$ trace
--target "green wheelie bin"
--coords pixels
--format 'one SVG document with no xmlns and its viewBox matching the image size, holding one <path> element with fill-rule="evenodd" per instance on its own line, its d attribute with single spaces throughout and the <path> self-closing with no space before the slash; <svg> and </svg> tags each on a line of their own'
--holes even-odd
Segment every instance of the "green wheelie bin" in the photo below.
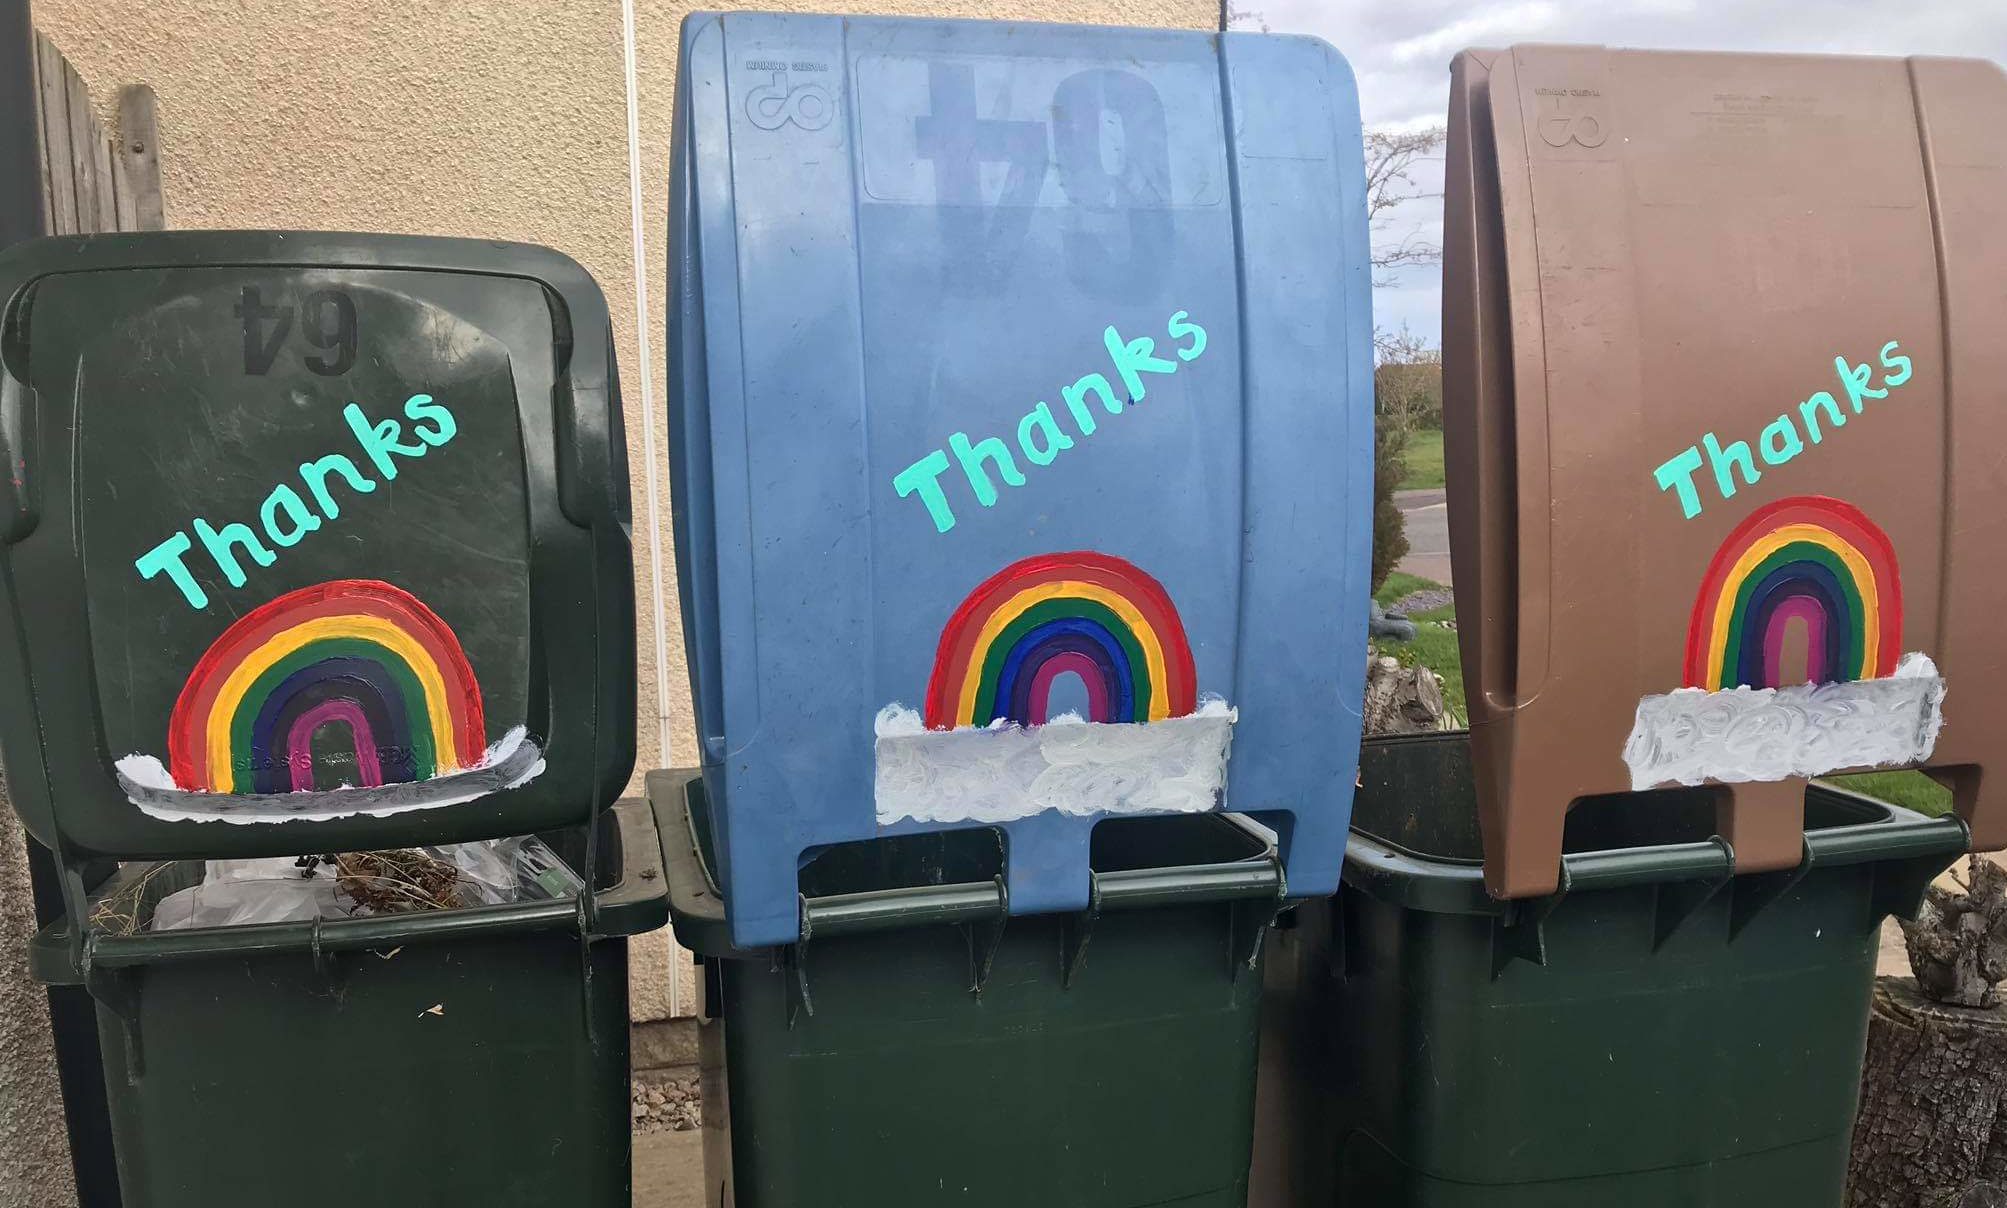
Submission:
<svg viewBox="0 0 2007 1208">
<path fill-rule="evenodd" d="M 1805 860 L 1793 869 L 1737 877 L 1704 791 L 1675 790 L 1582 803 L 1569 815 L 1559 892 L 1514 903 L 1485 894 L 1467 734 L 1368 741 L 1341 892 L 1290 910 L 1269 937 L 1253 1204 L 1266 1208 L 1425 1206 L 1432 1208 L 1627 1208 L 1764 1205 L 1836 1208 L 1842 1194 L 1881 920 L 1914 910 L 1927 883 L 1967 846 L 1965 825 L 1816 785 L 1805 796 Z"/>
<path fill-rule="evenodd" d="M 630 1181 L 627 937 L 662 927 L 668 915 L 653 817 L 641 801 L 623 801 L 601 816 L 595 893 L 443 911 L 167 931 L 145 929 L 159 899 L 202 880 L 201 861 L 128 864 L 92 894 L 94 914 L 107 904 L 138 913 L 132 935 L 96 935 L 81 962 L 66 922 L 43 930 L 30 947 L 30 974 L 45 985 L 88 985 L 96 998 L 121 1186 L 132 1208 L 211 1208 L 282 1201 L 294 1205 L 391 1204 L 540 1208 L 555 1204 L 626 1208 Z M 586 836 L 582 828 L 547 838 L 565 862 L 583 868 Z"/>
<path fill-rule="evenodd" d="M 647 783 L 663 840 L 674 930 L 701 965 L 705 1017 L 700 1025 L 707 1195 L 713 1208 L 838 1208 L 949 1203 L 1000 1208 L 1240 1208 L 1246 1199 L 1261 981 L 1259 943 L 1283 887 L 1273 842 L 1228 814 L 1106 821 L 1093 834 L 1093 908 L 1080 914 L 1008 916 L 1002 898 L 1000 838 L 987 828 L 910 836 L 825 849 L 802 869 L 802 940 L 784 947 L 749 952 L 731 948 L 723 902 L 706 864 L 703 781 L 695 771 L 652 772 Z"/>
<path fill-rule="evenodd" d="M 667 922 L 659 843 L 645 802 L 617 805 L 634 757 L 633 599 L 625 445 L 605 300 L 582 267 L 550 250 L 492 242 L 359 234 L 205 231 L 37 240 L 0 253 L 0 507 L 0 735 L 9 804 L 60 869 L 65 918 L 35 937 L 30 971 L 44 981 L 82 986 L 96 1002 L 121 1194 L 128 1208 L 399 1205 L 628 1208 L 630 1178 L 625 937 Z"/>
</svg>

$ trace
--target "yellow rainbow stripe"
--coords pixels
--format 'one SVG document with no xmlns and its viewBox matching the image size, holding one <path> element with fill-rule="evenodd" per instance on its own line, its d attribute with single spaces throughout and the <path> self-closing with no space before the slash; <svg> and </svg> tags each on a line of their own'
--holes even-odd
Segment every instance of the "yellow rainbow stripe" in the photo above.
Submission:
<svg viewBox="0 0 2007 1208">
<path fill-rule="evenodd" d="M 1107 606 L 1127 624 L 1144 651 L 1151 687 L 1148 721 L 1164 720 L 1170 716 L 1167 665 L 1161 637 L 1127 598 L 1101 585 L 1075 580 L 1061 580 L 1027 588 L 1013 595 L 987 619 L 973 648 L 979 652 L 991 649 L 1004 629 L 1027 609 L 1054 598 L 1083 598 Z M 971 660 L 958 695 L 957 717 L 973 719 L 982 677 L 982 661 L 980 657 Z M 962 724 L 983 724 L 977 721 Z"/>
<path fill-rule="evenodd" d="M 215 792 L 235 792 L 235 772 L 231 759 L 231 723 L 247 691 L 267 669 L 309 643 L 325 639 L 360 639 L 372 641 L 400 655 L 422 686 L 441 773 L 469 754 L 457 750 L 446 686 L 438 665 L 419 643 L 395 623 L 364 614 L 310 619 L 276 634 L 254 650 L 232 670 L 222 686 L 204 724 L 205 741 Z"/>
<path fill-rule="evenodd" d="M 1774 529 L 1757 539 L 1732 567 L 1725 579 L 1730 588 L 1722 592 L 1713 612 L 1707 648 L 1708 689 L 1719 690 L 1725 686 L 1720 668 L 1724 665 L 1737 592 L 1735 586 L 1744 583 L 1757 566 L 1783 546 L 1796 542 L 1813 543 L 1837 555 L 1852 574 L 1862 602 L 1864 638 L 1863 666 L 1872 668 L 1879 665 L 1880 605 L 1876 590 L 1877 580 L 1867 559 L 1853 544 L 1828 528 L 1799 522 Z"/>
</svg>

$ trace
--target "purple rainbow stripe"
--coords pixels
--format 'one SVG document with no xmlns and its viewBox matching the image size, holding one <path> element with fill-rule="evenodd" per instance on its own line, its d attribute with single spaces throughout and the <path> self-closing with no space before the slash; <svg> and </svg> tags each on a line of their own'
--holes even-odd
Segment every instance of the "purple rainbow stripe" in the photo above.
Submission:
<svg viewBox="0 0 2007 1208">
<path fill-rule="evenodd" d="M 1793 595 L 1777 603 L 1768 620 L 1763 637 L 1763 668 L 1765 684 L 1779 687 L 1790 686 L 1783 677 L 1783 643 L 1790 621 L 1801 619 L 1805 626 L 1805 682 L 1827 683 L 1826 651 L 1827 633 L 1830 622 L 1827 612 L 1820 600 L 1811 595 Z"/>
<path fill-rule="evenodd" d="M 1106 722 L 1111 720 L 1110 703 L 1102 668 L 1089 655 L 1076 651 L 1062 651 L 1046 659 L 1037 669 L 1030 689 L 1030 725 L 1044 725 L 1049 719 L 1051 686 L 1058 675 L 1067 672 L 1075 673 L 1087 689 L 1089 722 Z"/>
<path fill-rule="evenodd" d="M 293 792 L 314 790 L 313 776 L 312 738 L 318 728 L 331 722 L 340 722 L 348 728 L 357 760 L 360 787 L 379 787 L 383 784 L 377 745 L 369 723 L 360 705 L 353 701 L 337 699 L 326 701 L 303 713 L 293 724 L 288 735 L 288 761 Z"/>
</svg>

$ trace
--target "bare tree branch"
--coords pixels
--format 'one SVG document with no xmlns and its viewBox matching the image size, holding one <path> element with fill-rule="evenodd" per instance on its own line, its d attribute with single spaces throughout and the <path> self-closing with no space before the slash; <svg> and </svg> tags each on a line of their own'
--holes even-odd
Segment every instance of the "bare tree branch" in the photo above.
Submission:
<svg viewBox="0 0 2007 1208">
<path fill-rule="evenodd" d="M 1365 137 L 1366 196 L 1369 222 L 1376 235 L 1385 231 L 1392 219 L 1391 211 L 1411 201 L 1441 197 L 1440 193 L 1423 191 L 1411 176 L 1416 163 L 1431 157 L 1446 142 L 1446 130 L 1441 126 L 1412 131 L 1366 131 Z M 1377 271 L 1440 263 L 1442 248 L 1412 232 L 1390 247 L 1376 243 L 1371 256 L 1373 268 Z"/>
</svg>

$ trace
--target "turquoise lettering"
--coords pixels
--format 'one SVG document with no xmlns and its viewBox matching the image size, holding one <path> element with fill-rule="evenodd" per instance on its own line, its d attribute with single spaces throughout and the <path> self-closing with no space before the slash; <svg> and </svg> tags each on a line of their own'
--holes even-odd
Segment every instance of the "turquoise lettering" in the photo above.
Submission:
<svg viewBox="0 0 2007 1208">
<path fill-rule="evenodd" d="M 941 480 L 953 463 L 959 465 L 979 506 L 990 509 L 999 501 L 1002 486 L 1019 487 L 1028 483 L 1017 456 L 1033 467 L 1045 467 L 1098 429 L 1100 414 L 1117 415 L 1146 396 L 1145 374 L 1175 374 L 1181 363 L 1197 359 L 1207 348 L 1207 332 L 1182 309 L 1173 313 L 1165 327 L 1172 342 L 1164 356 L 1156 355 L 1156 340 L 1147 336 L 1125 341 L 1113 324 L 1104 328 L 1103 337 L 1119 387 L 1102 373 L 1087 373 L 1058 391 L 1072 422 L 1071 431 L 1062 425 L 1053 406 L 1040 400 L 1017 420 L 1014 450 L 1009 434 L 974 438 L 962 431 L 951 433 L 944 448 L 936 448 L 892 477 L 899 498 L 917 495 L 941 534 L 958 523 Z M 392 474 L 390 453 L 412 455 L 412 451 L 396 444 L 398 429 L 394 423 L 371 427 L 356 407 L 348 420 L 358 439 L 387 476 Z M 452 435 L 452 417 L 441 408 L 435 416 L 428 395 L 413 395 L 404 408 L 418 438 L 435 447 Z M 434 427 L 417 425 L 422 418 Z M 1174 349 L 1178 360 L 1167 359 Z"/>
<path fill-rule="evenodd" d="M 449 442 L 457 433 L 457 425 L 450 411 L 445 406 L 434 401 L 432 396 L 423 393 L 411 396 L 404 405 L 404 414 L 414 422 L 414 434 L 427 445 L 437 448 Z M 421 424 L 429 420 L 434 426 L 428 429 Z"/>
<path fill-rule="evenodd" d="M 1177 362 L 1154 357 L 1154 341 L 1148 337 L 1138 337 L 1125 343 L 1112 325 L 1104 329 L 1104 343 L 1129 393 L 1129 403 L 1140 402 L 1147 394 L 1140 373 L 1171 374 L 1178 368 Z"/>
<path fill-rule="evenodd" d="M 1042 401 L 1020 421 L 1018 428 L 1018 442 L 1027 459 L 1037 466 L 1050 465 L 1060 452 L 1073 447 L 1074 442 L 1058 425 L 1047 403 Z M 1034 432 L 1043 433 L 1043 447 L 1033 441 Z"/>
<path fill-rule="evenodd" d="M 1891 371 L 1884 376 L 1884 387 L 1898 387 L 1906 383 L 1912 375 L 1912 364 L 1910 358 L 1904 355 L 1890 356 L 1891 352 L 1898 348 L 1898 341 L 1890 341 L 1879 350 L 1879 360 L 1885 369 Z"/>
<path fill-rule="evenodd" d="M 1811 442 L 1818 445 L 1823 437 L 1817 412 L 1823 408 L 1833 428 L 1842 427 L 1846 422 L 1846 417 L 1832 394 L 1820 390 L 1798 405 L 1800 415 L 1806 426 Z"/>
<path fill-rule="evenodd" d="M 1109 382 L 1099 373 L 1090 373 L 1069 386 L 1061 388 L 1062 399 L 1073 416 L 1083 436 L 1092 435 L 1096 429 L 1096 422 L 1091 409 L 1086 406 L 1085 399 L 1089 391 L 1098 394 L 1105 408 L 1112 414 L 1119 414 L 1123 408 L 1122 402 L 1116 398 Z"/>
<path fill-rule="evenodd" d="M 1747 484 L 1753 486 L 1761 477 L 1761 472 L 1756 469 L 1750 448 L 1746 441 L 1734 441 L 1724 449 L 1718 442 L 1714 433 L 1704 434 L 1703 443 L 1720 492 L 1724 499 L 1732 498 L 1737 490 L 1732 471 L 1739 466 Z"/>
<path fill-rule="evenodd" d="M 1865 363 L 1857 365 L 1844 356 L 1835 356 L 1832 362 L 1842 388 L 1840 395 L 1820 389 L 1796 404 L 1795 417 L 1789 409 L 1761 427 L 1755 446 L 1765 466 L 1775 468 L 1790 462 L 1811 447 L 1821 444 L 1828 433 L 1843 428 L 1851 415 L 1865 414 L 1867 401 L 1882 399 L 1914 375 L 1910 357 L 1898 354 L 1899 343 L 1891 340 L 1879 349 L 1879 360 L 1885 372 L 1879 387 L 1875 383 L 1875 367 Z M 1755 486 L 1763 475 L 1749 441 L 1735 440 L 1724 445 L 1715 433 L 1708 432 L 1698 446 L 1691 446 L 1656 468 L 1653 475 L 1661 491 L 1676 490 L 1685 517 L 1696 517 L 1703 508 L 1694 481 L 1702 464 L 1709 465 L 1721 498 L 1732 499 L 1743 486 Z"/>
<path fill-rule="evenodd" d="M 297 465 L 300 480 L 315 506 L 291 483 L 276 484 L 258 504 L 256 526 L 239 522 L 215 523 L 198 516 L 188 530 L 179 531 L 133 561 L 144 581 L 166 574 L 192 608 L 207 608 L 208 598 L 187 567 L 186 559 L 198 539 L 229 587 L 242 588 L 248 583 L 246 561 L 267 569 L 279 559 L 276 551 L 291 548 L 342 514 L 341 505 L 329 488 L 330 477 L 340 477 L 356 494 L 375 492 L 378 482 L 362 472 L 350 456 L 334 453 Z M 403 441 L 404 425 L 394 418 L 372 423 L 357 402 L 348 402 L 341 411 L 348 430 L 386 480 L 397 477 L 399 458 L 417 458 L 453 439 L 459 429 L 451 411 L 427 394 L 411 394 L 402 406 L 418 444 Z"/>
<path fill-rule="evenodd" d="M 988 437 L 972 445 L 965 433 L 955 432 L 949 437 L 949 446 L 958 460 L 980 505 L 987 508 L 996 504 L 998 493 L 983 464 L 985 460 L 992 462 L 1005 483 L 1013 487 L 1025 485 L 1026 480 L 1012 458 L 1006 445 L 997 437 Z"/>
<path fill-rule="evenodd" d="M 308 509 L 297 493 L 288 485 L 279 485 L 266 499 L 261 506 L 260 519 L 266 534 L 276 546 L 289 547 L 297 544 L 308 533 L 319 529 L 323 521 Z M 278 514 L 282 508 L 291 524 L 290 529 L 281 531 Z"/>
<path fill-rule="evenodd" d="M 1869 385 L 1873 377 L 1873 367 L 1866 364 L 1853 366 L 1843 357 L 1836 357 L 1834 363 L 1852 410 L 1856 415 L 1862 413 L 1865 399 L 1878 399 L 1887 397 L 1888 389 L 1874 389 Z"/>
<path fill-rule="evenodd" d="M 1205 351 L 1207 344 L 1207 336 L 1204 328 L 1196 324 L 1187 321 L 1188 312 L 1181 310 L 1174 313 L 1169 322 L 1167 333 L 1174 340 L 1181 339 L 1189 334 L 1192 338 L 1192 343 L 1188 346 L 1177 349 L 1177 353 L 1181 360 L 1188 362 L 1195 359 Z"/>
<path fill-rule="evenodd" d="M 372 425 L 358 405 L 352 402 L 343 409 L 343 415 L 359 444 L 386 480 L 394 480 L 398 474 L 397 466 L 389 454 L 394 453 L 413 458 L 423 456 L 428 450 L 428 444 L 408 445 L 399 443 L 398 438 L 402 432 L 402 425 L 396 419 L 385 419 Z"/>
<path fill-rule="evenodd" d="M 362 474 L 351 459 L 341 454 L 331 454 L 300 466 L 300 474 L 328 520 L 338 519 L 341 514 L 340 507 L 325 487 L 329 473 L 340 473 L 354 490 L 360 493 L 370 493 L 376 489 L 377 483 Z"/>
<path fill-rule="evenodd" d="M 939 476 L 949 468 L 948 456 L 937 448 L 895 476 L 892 482 L 900 498 L 918 492 L 938 532 L 945 533 L 955 526 L 956 520 L 939 484 Z"/>
<path fill-rule="evenodd" d="M 1690 519 L 1698 515 L 1702 509 L 1693 481 L 1694 475 L 1702 466 L 1702 459 L 1697 447 L 1691 446 L 1659 466 L 1653 475 L 1661 491 L 1675 489 L 1684 517 Z"/>
<path fill-rule="evenodd" d="M 1788 415 L 1780 414 L 1774 422 L 1764 428 L 1760 437 L 1761 454 L 1765 463 L 1772 466 L 1783 465 L 1803 451 L 1804 445 Z"/>
<path fill-rule="evenodd" d="M 247 580 L 233 547 L 241 547 L 259 567 L 270 567 L 277 557 L 259 541 L 253 530 L 241 523 L 228 523 L 218 530 L 205 519 L 197 518 L 193 524 L 195 531 L 216 564 L 232 587 L 243 587 Z"/>
<path fill-rule="evenodd" d="M 164 570 L 192 608 L 199 610 L 206 608 L 208 601 L 206 594 L 190 573 L 181 559 L 193 546 L 185 531 L 178 531 L 135 560 L 134 564 L 144 580 L 151 580 Z"/>
</svg>

